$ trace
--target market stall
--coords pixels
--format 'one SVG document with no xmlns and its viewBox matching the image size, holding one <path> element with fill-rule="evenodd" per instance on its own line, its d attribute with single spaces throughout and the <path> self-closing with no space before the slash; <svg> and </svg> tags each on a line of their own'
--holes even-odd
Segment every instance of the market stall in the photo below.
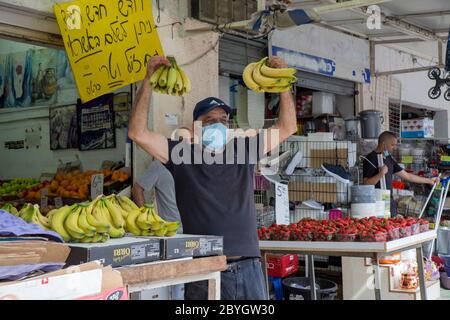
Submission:
<svg viewBox="0 0 450 320">
<path fill-rule="evenodd" d="M 316 300 L 315 280 L 314 261 L 314 255 L 319 255 L 347 257 L 364 257 L 371 258 L 374 266 L 375 274 L 375 296 L 378 301 L 382 299 L 380 287 L 379 261 L 382 257 L 398 252 L 415 249 L 417 253 L 417 259 L 420 287 L 421 299 L 427 300 L 426 287 L 426 283 L 424 275 L 422 247 L 424 243 L 428 242 L 436 238 L 436 234 L 433 230 L 418 235 L 387 242 L 374 243 L 338 242 L 323 242 L 319 241 L 315 242 L 299 241 L 260 241 L 260 246 L 264 261 L 267 261 L 267 253 L 274 253 L 279 252 L 286 253 L 290 252 L 304 254 L 308 256 L 308 269 L 312 299 Z"/>
</svg>

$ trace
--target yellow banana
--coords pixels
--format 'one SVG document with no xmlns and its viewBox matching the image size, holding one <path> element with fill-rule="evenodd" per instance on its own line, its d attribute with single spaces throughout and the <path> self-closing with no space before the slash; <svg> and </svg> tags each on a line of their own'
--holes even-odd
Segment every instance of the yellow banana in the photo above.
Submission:
<svg viewBox="0 0 450 320">
<path fill-rule="evenodd" d="M 258 63 L 253 69 L 253 79 L 259 86 L 264 87 L 270 87 L 277 86 L 279 82 L 279 79 L 275 78 L 270 78 L 262 75 L 260 71 L 260 68 L 267 58 L 267 57 L 258 62 Z"/>
<path fill-rule="evenodd" d="M 78 218 L 81 210 L 81 206 L 76 206 L 68 215 L 64 223 L 65 228 L 72 238 L 81 240 L 81 239 L 85 237 L 85 233 L 84 232 L 78 225 Z"/>
<path fill-rule="evenodd" d="M 135 210 L 139 210 L 139 207 L 129 198 L 125 196 L 117 196 L 117 198 L 120 204 L 124 210 L 129 211 Z"/>
<path fill-rule="evenodd" d="M 50 227 L 51 225 L 51 220 L 53 216 L 58 210 L 59 209 L 53 209 L 51 210 L 47 213 L 46 217 L 48 220 Z"/>
<path fill-rule="evenodd" d="M 168 66 L 163 66 L 164 69 L 163 70 L 159 78 L 158 83 L 161 88 L 165 88 L 167 84 L 167 79 L 169 68 Z"/>
<path fill-rule="evenodd" d="M 182 93 L 183 87 L 183 79 L 180 73 L 178 67 L 176 70 L 176 79 L 175 88 L 178 93 Z"/>
<path fill-rule="evenodd" d="M 166 86 L 169 93 L 172 91 L 176 83 L 177 79 L 177 71 L 174 65 L 169 68 L 167 79 L 167 84 Z"/>
<path fill-rule="evenodd" d="M 259 93 L 263 91 L 259 85 L 254 81 L 253 76 L 253 70 L 258 64 L 256 61 L 255 63 L 251 63 L 246 66 L 243 72 L 243 79 L 246 86 L 250 89 L 254 91 Z"/>
<path fill-rule="evenodd" d="M 154 231 L 155 236 L 164 237 L 167 232 L 167 228 L 168 227 L 164 226 L 158 230 Z"/>
<path fill-rule="evenodd" d="M 123 227 L 125 222 L 123 218 L 122 213 L 119 207 L 114 204 L 110 199 L 104 199 L 103 202 L 110 214 L 115 228 L 121 228 Z"/>
<path fill-rule="evenodd" d="M 103 238 L 103 234 L 101 233 L 97 233 L 93 236 L 92 243 L 96 243 L 101 242 Z"/>
<path fill-rule="evenodd" d="M 154 87 L 158 84 L 159 81 L 158 81 L 164 69 L 164 66 L 161 66 L 153 73 L 150 79 L 150 84 L 153 88 Z"/>
<path fill-rule="evenodd" d="M 129 211 L 128 217 L 127 215 L 126 222 L 128 231 L 135 235 L 141 235 L 141 231 L 137 225 L 136 222 L 137 217 L 141 214 L 141 211 L 139 210 L 134 210 L 130 212 Z"/>
<path fill-rule="evenodd" d="M 141 233 L 142 236 L 155 236 L 155 232 L 153 231 L 147 230 L 143 230 Z"/>
<path fill-rule="evenodd" d="M 176 235 L 177 233 L 177 231 L 167 231 L 167 234 L 166 232 L 165 237 L 171 237 Z"/>
<path fill-rule="evenodd" d="M 170 232 L 174 231 L 176 233 L 179 228 L 181 224 L 179 221 L 174 221 L 176 222 L 166 222 L 165 224 L 167 228 L 168 232 Z"/>
<path fill-rule="evenodd" d="M 66 205 L 66 206 L 60 208 L 52 215 L 51 222 L 51 226 L 53 230 L 60 234 L 65 242 L 71 241 L 71 237 L 64 227 L 64 223 L 68 215 L 72 210 L 75 206 L 70 206 Z"/>
<path fill-rule="evenodd" d="M 191 84 L 190 80 L 187 76 L 183 69 L 181 69 L 178 65 L 177 67 L 178 71 L 180 74 L 182 78 L 183 84 L 183 92 L 185 93 L 189 93 L 191 90 Z"/>
<path fill-rule="evenodd" d="M 266 92 L 271 93 L 278 93 L 288 91 L 291 89 L 291 85 L 286 85 L 288 86 L 280 87 L 277 86 L 273 87 L 265 87 L 262 89 Z"/>
<path fill-rule="evenodd" d="M 96 233 L 97 231 L 95 227 L 89 224 L 87 217 L 86 209 L 85 207 L 81 207 L 81 210 L 79 215 L 78 222 L 79 227 L 83 230 L 87 238 L 88 237 L 93 237 Z"/>
<path fill-rule="evenodd" d="M 39 223 L 45 228 L 43 229 L 50 230 L 51 228 L 51 226 L 49 220 L 46 216 L 44 216 L 37 210 L 37 216 Z"/>
<path fill-rule="evenodd" d="M 137 218 L 136 221 L 136 225 L 142 230 L 147 230 L 151 229 L 151 225 L 147 220 L 147 216 L 148 216 L 147 212 L 141 212 Z"/>
<path fill-rule="evenodd" d="M 94 241 L 94 237 L 91 237 L 87 236 L 81 239 L 80 240 L 81 243 L 90 243 L 94 242 L 93 239 Z"/>
<path fill-rule="evenodd" d="M 97 232 L 100 233 L 108 233 L 110 228 L 109 223 L 106 222 L 98 219 L 93 215 L 93 211 L 96 210 L 94 211 L 98 210 L 94 208 L 93 210 L 89 211 L 89 207 L 85 209 L 86 213 L 86 217 L 87 221 L 91 226 L 95 227 Z"/>
<path fill-rule="evenodd" d="M 6 204 L 0 209 L 6 211 L 15 216 L 19 216 L 19 212 L 18 211 L 12 204 L 8 203 Z"/>
<path fill-rule="evenodd" d="M 111 238 L 119 238 L 124 236 L 125 235 L 125 231 L 123 227 L 117 228 L 115 227 L 111 217 L 108 210 L 104 204 L 105 203 L 99 202 L 100 207 L 100 211 L 102 216 L 109 222 L 110 226 L 109 232 L 108 233 Z"/>
<path fill-rule="evenodd" d="M 109 234 L 107 233 L 103 234 L 102 237 L 101 242 L 105 242 L 109 240 L 110 238 Z"/>
<path fill-rule="evenodd" d="M 262 75 L 272 78 L 280 78 L 285 77 L 290 78 L 295 76 L 297 71 L 296 69 L 292 68 L 275 68 L 269 67 L 265 62 L 263 65 L 262 63 L 260 70 Z"/>
</svg>

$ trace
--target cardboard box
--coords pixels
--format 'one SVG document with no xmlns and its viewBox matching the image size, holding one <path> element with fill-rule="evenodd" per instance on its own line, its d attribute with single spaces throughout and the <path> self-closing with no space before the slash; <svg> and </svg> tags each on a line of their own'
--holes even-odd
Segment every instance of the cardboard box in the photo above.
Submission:
<svg viewBox="0 0 450 320">
<path fill-rule="evenodd" d="M 401 122 L 402 138 L 429 138 L 434 137 L 434 120 L 429 118 L 419 118 L 417 119 L 402 120 Z"/>
<path fill-rule="evenodd" d="M 289 199 L 291 201 L 299 201 L 314 200 L 323 203 L 337 203 L 337 196 L 338 196 L 336 183 L 330 183 L 308 182 L 293 181 L 288 183 Z"/>
<path fill-rule="evenodd" d="M 298 254 L 287 254 L 283 255 L 279 254 L 271 254 L 267 256 L 267 272 L 268 276 L 277 277 L 285 277 L 292 274 L 296 273 L 298 270 Z"/>
<path fill-rule="evenodd" d="M 65 262 L 69 254 L 70 250 L 69 246 L 66 244 L 47 241 L 0 241 L 0 265 L 6 265 L 11 266 L 23 264 L 61 263 Z"/>
<path fill-rule="evenodd" d="M 349 153 L 347 148 L 340 148 L 338 149 L 311 149 L 310 158 L 311 156 L 310 163 L 312 168 L 320 168 L 323 163 L 333 164 L 338 164 L 344 167 L 348 167 L 348 153 Z"/>
<path fill-rule="evenodd" d="M 91 263 L 60 270 L 49 273 L 33 278 L 26 280 L 0 283 L 0 300 L 68 300 L 81 298 L 86 296 L 95 295 L 101 292 L 102 286 L 102 266 L 98 263 Z"/>
<path fill-rule="evenodd" d="M 131 294 L 131 300 L 169 300 L 170 296 L 170 286 L 164 286 L 166 287 L 155 288 L 153 289 L 143 290 L 139 292 L 135 292 Z"/>
<path fill-rule="evenodd" d="M 125 237 L 117 239 L 111 239 L 104 243 L 80 244 L 70 244 L 71 250 L 70 254 L 67 260 L 67 265 L 75 265 L 91 261 L 98 260 L 105 265 L 110 265 L 113 267 L 136 264 L 155 261 L 160 259 L 160 241 L 157 239 L 152 239 L 141 237 Z"/>
<path fill-rule="evenodd" d="M 129 297 L 127 289 L 123 282 L 120 272 L 111 268 L 111 265 L 102 269 L 102 282 L 101 293 L 97 294 L 98 295 L 87 296 L 77 299 L 80 300 L 129 300 Z"/>
<path fill-rule="evenodd" d="M 197 257 L 217 255 L 223 255 L 223 236 L 201 235 L 178 234 L 172 237 L 146 237 L 146 238 L 159 240 L 161 244 L 161 259 L 166 260 L 188 257 Z"/>
</svg>

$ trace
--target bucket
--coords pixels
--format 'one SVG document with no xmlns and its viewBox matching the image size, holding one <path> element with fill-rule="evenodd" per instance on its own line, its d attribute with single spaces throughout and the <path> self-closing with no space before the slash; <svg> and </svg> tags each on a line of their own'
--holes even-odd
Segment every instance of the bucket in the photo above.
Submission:
<svg viewBox="0 0 450 320">
<path fill-rule="evenodd" d="M 352 203 L 351 206 L 351 217 L 356 218 L 362 218 L 374 216 L 376 211 L 376 203 Z"/>
<path fill-rule="evenodd" d="M 355 117 L 351 118 L 345 119 L 345 124 L 347 139 L 348 140 L 354 141 L 358 139 L 359 137 L 359 122 L 360 122 L 359 118 Z"/>
<path fill-rule="evenodd" d="M 351 187 L 351 202 L 354 203 L 375 203 L 376 201 L 376 196 L 375 187 L 372 185 L 356 185 Z"/>
<path fill-rule="evenodd" d="M 377 139 L 381 133 L 382 127 L 383 122 L 384 124 L 384 119 L 382 115 L 382 112 L 374 110 L 366 110 L 359 113 L 360 117 L 361 129 L 361 134 L 363 139 Z"/>
<path fill-rule="evenodd" d="M 450 228 L 443 227 L 439 227 L 437 234 L 437 252 L 442 255 L 450 255 Z"/>
<path fill-rule="evenodd" d="M 284 296 L 285 300 L 311 300 L 310 283 L 310 279 L 306 277 L 291 277 L 283 280 L 282 283 Z M 323 279 L 317 278 L 315 279 L 317 300 L 335 300 L 337 295 L 338 287 L 335 282 Z"/>
</svg>

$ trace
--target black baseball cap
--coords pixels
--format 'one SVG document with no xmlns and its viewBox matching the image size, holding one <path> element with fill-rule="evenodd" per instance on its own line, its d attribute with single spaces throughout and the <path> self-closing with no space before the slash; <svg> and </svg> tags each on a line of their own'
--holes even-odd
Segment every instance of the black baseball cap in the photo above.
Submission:
<svg viewBox="0 0 450 320">
<path fill-rule="evenodd" d="M 193 113 L 193 120 L 195 121 L 202 115 L 206 114 L 212 110 L 218 107 L 222 108 L 228 115 L 230 115 L 232 110 L 231 109 L 225 102 L 218 98 L 214 97 L 208 97 L 198 102 L 195 106 Z"/>
</svg>

